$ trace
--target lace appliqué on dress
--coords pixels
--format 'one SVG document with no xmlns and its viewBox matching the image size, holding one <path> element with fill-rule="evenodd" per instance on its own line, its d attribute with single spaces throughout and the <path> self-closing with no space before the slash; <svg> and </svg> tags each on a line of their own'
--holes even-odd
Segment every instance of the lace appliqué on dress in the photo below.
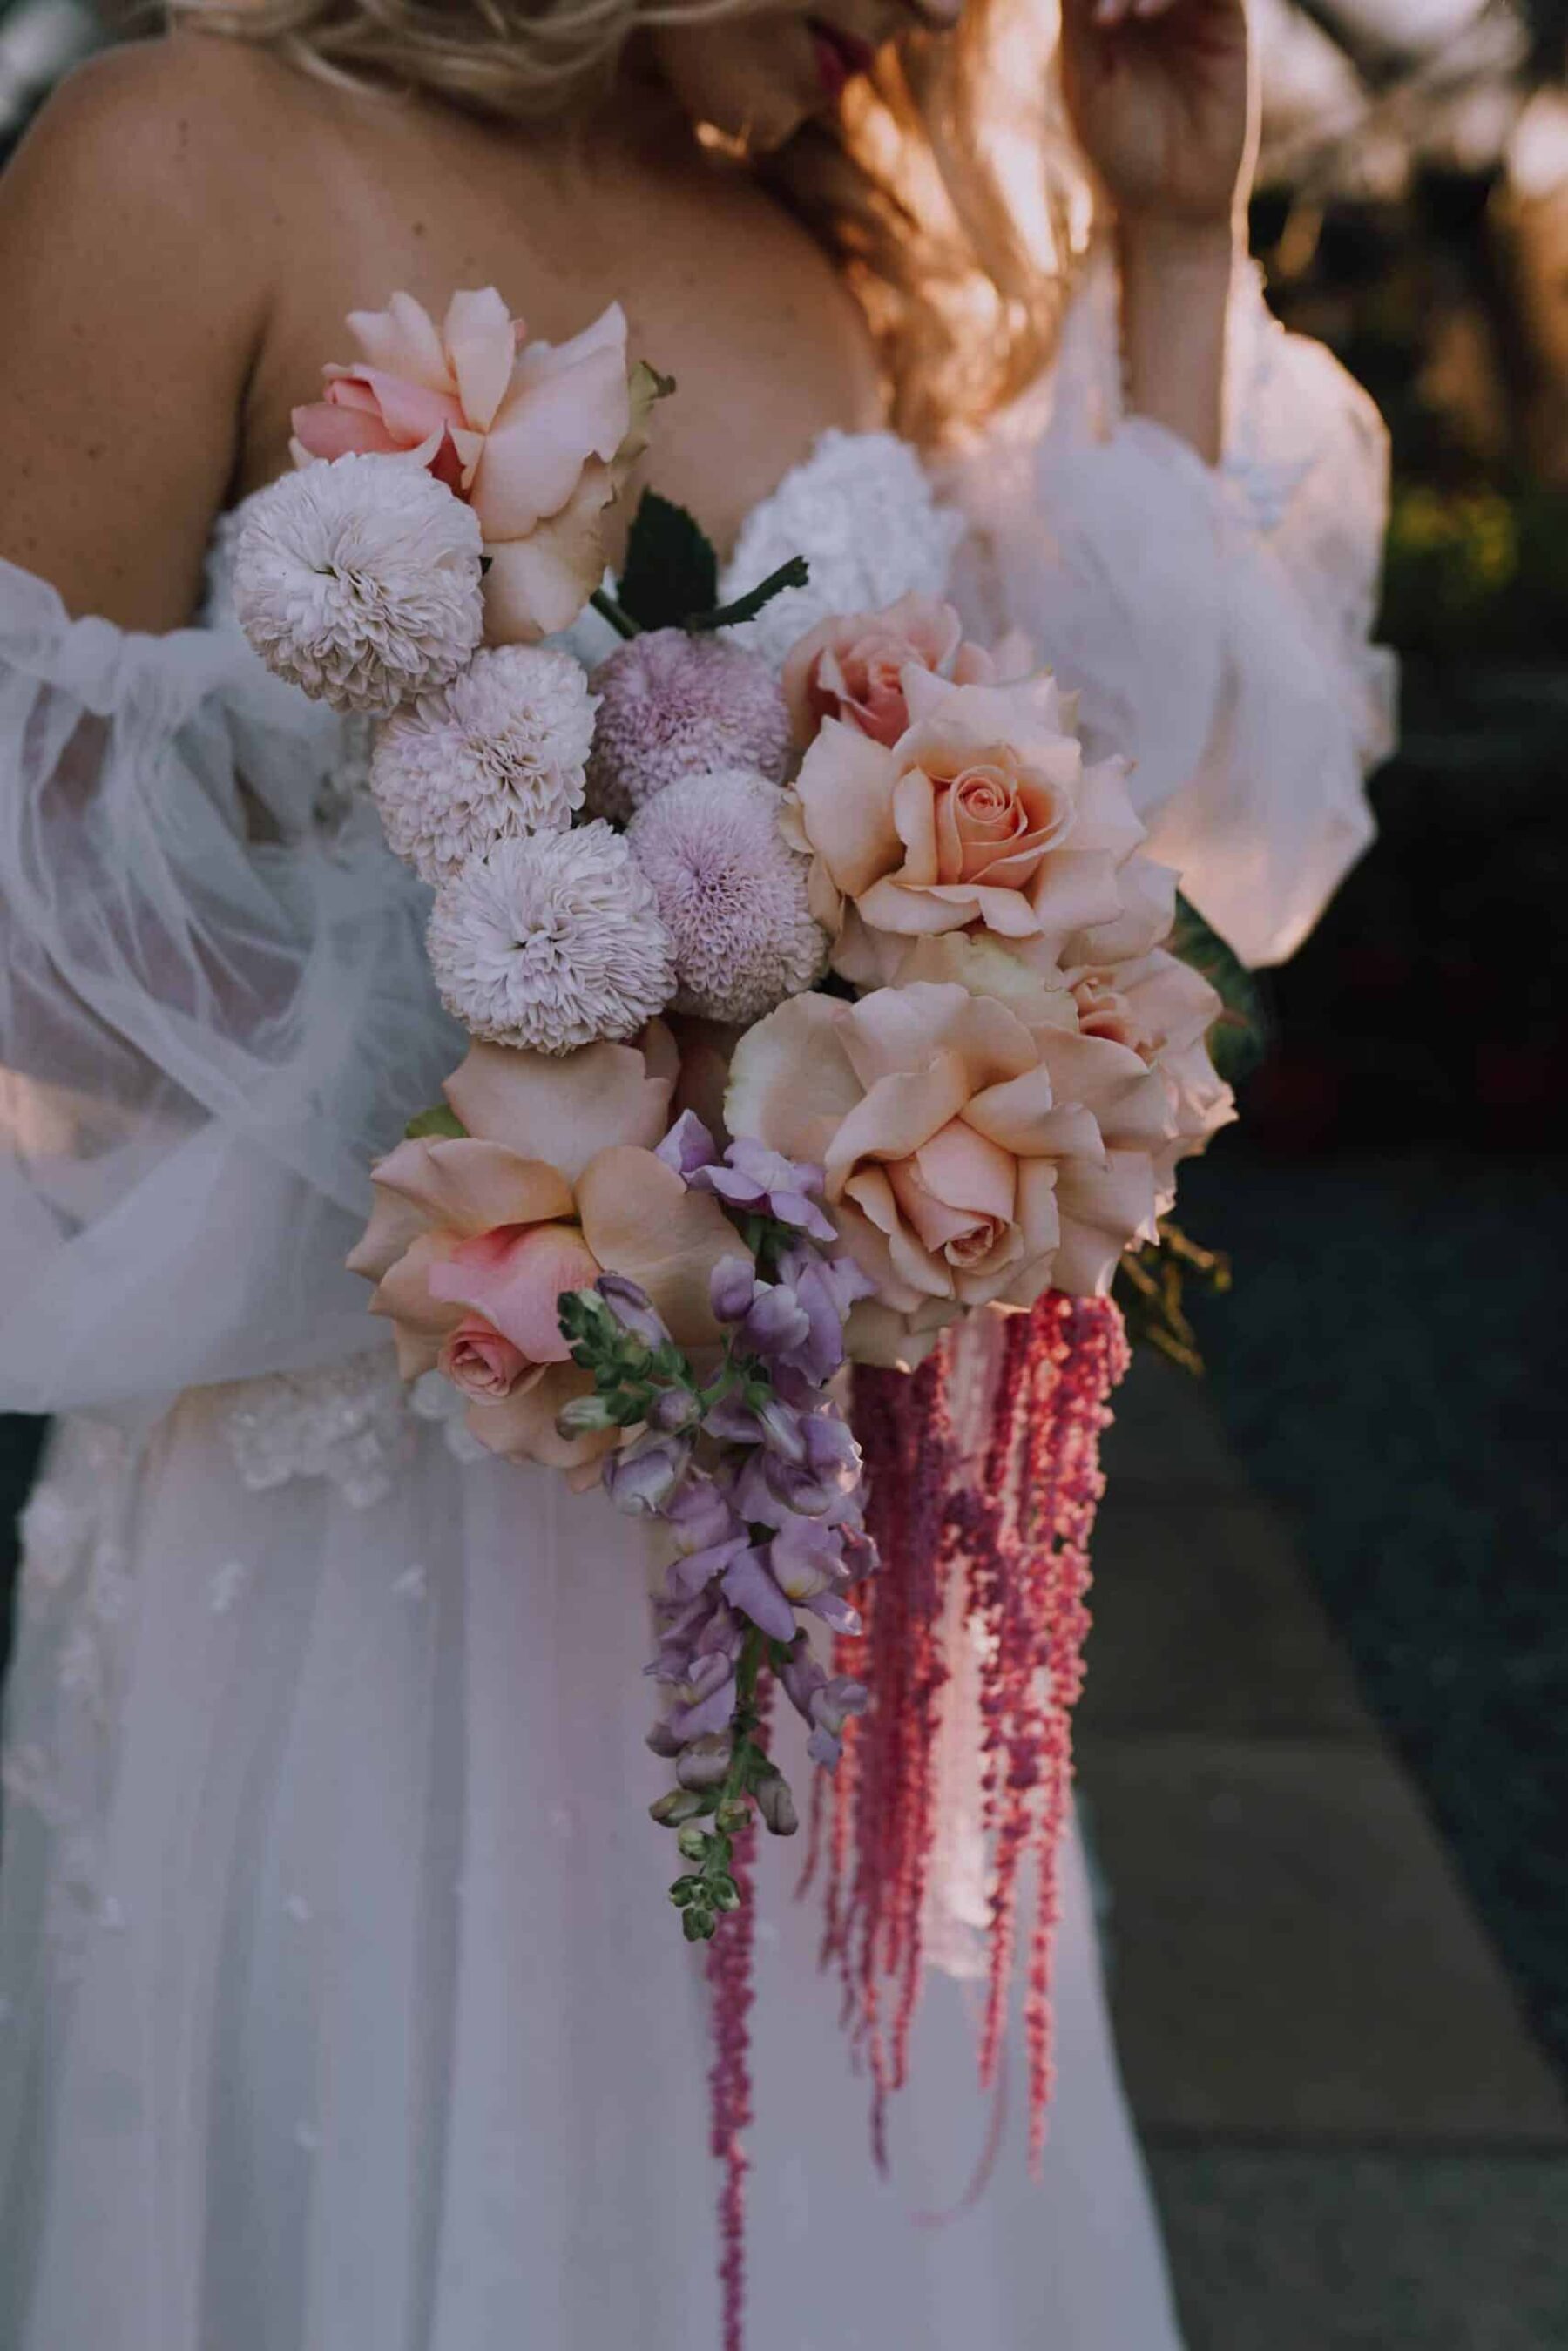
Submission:
<svg viewBox="0 0 1568 2351">
<path fill-rule="evenodd" d="M 483 1451 L 463 1424 L 463 1398 L 440 1374 L 428 1374 L 407 1391 L 388 1352 L 379 1347 L 320 1370 L 269 1375 L 235 1384 L 224 1426 L 241 1479 L 249 1491 L 266 1491 L 299 1478 L 326 1478 L 353 1509 L 370 1508 L 386 1498 L 415 1447 L 415 1419 L 439 1424 L 449 1450 L 461 1461 L 477 1459 Z"/>
</svg>

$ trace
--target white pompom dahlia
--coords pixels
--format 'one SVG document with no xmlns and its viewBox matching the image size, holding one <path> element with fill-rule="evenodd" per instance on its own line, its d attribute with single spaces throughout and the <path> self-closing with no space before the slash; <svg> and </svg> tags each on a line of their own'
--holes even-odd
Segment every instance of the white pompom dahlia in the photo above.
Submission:
<svg viewBox="0 0 1568 2351">
<path fill-rule="evenodd" d="M 451 684 L 393 716 L 381 731 L 369 779 L 391 847 L 426 881 L 436 884 L 502 839 L 567 830 L 581 803 L 596 705 L 580 665 L 568 654 L 532 645 L 481 650 Z"/>
<path fill-rule="evenodd" d="M 479 1039 L 549 1054 L 564 1053 L 596 1040 L 631 1038 L 667 1005 L 676 987 L 671 937 L 659 914 L 653 888 L 636 866 L 625 841 L 601 821 L 571 831 L 501 841 L 484 859 L 468 862 L 439 885 L 426 935 L 430 960 L 443 1002 L 454 1016 Z"/>
<path fill-rule="evenodd" d="M 469 659 L 483 635 L 481 535 L 474 511 L 421 467 L 400 456 L 354 455 L 308 466 L 273 484 L 251 503 L 236 541 L 235 592 L 236 614 L 252 645 L 275 673 L 337 709 L 382 715 L 448 682 Z"/>
<path fill-rule="evenodd" d="M 637 811 L 626 836 L 633 855 L 653 885 L 661 915 L 673 939 L 679 986 L 674 1008 L 725 1023 L 747 1024 L 815 983 L 826 967 L 829 941 L 808 907 L 810 860 L 789 845 L 780 829 L 784 796 L 765 776 L 731 769 L 673 783 Z"/>
</svg>

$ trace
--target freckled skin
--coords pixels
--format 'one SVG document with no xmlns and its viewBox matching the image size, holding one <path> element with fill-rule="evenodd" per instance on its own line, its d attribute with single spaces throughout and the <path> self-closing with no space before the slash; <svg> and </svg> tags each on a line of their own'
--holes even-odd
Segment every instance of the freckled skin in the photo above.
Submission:
<svg viewBox="0 0 1568 2351">
<path fill-rule="evenodd" d="M 739 171 L 707 160 L 664 99 L 641 91 L 634 120 L 612 117 L 580 140 L 486 125 L 442 108 L 339 93 L 245 46 L 193 32 L 110 54 L 70 78 L 0 182 L 0 300 L 10 329 L 0 353 L 0 430 L 10 451 L 0 553 L 50 576 L 71 606 L 143 629 L 183 625 L 199 600 L 203 552 L 216 511 L 287 468 L 290 409 L 318 395 L 323 362 L 351 356 L 343 317 L 404 288 L 435 308 L 458 287 L 495 284 L 533 332 L 557 340 L 581 329 L 612 298 L 626 303 L 632 350 L 678 379 L 647 466 L 664 492 L 696 509 L 721 542 L 824 427 L 869 428 L 882 422 L 882 396 L 862 317 L 812 241 Z"/>
<path fill-rule="evenodd" d="M 352 356 L 342 319 L 403 289 L 437 309 L 457 287 L 495 285 L 534 334 L 559 340 L 622 299 L 634 350 L 679 381 L 643 471 L 698 514 L 721 545 L 824 428 L 868 429 L 883 422 L 883 400 L 863 315 L 815 244 L 744 171 L 699 148 L 689 121 L 747 126 L 762 143 L 788 137 L 823 96 L 801 5 L 770 0 L 766 8 L 658 35 L 659 78 L 628 79 L 589 126 L 498 127 L 431 101 L 339 90 L 250 46 L 192 29 L 107 53 L 69 78 L 0 180 L 0 444 L 7 452 L 0 553 L 49 577 L 69 607 L 145 630 L 183 625 L 195 610 L 214 516 L 287 467 L 290 409 L 317 395 L 324 361 Z M 1159 0 L 1134 18 L 1132 0 L 1064 0 L 1064 65 L 1074 125 L 1118 211 L 1128 403 L 1214 458 L 1218 450 L 1234 220 L 1253 151 L 1244 0 Z M 834 9 L 875 41 L 890 32 L 895 0 L 833 0 Z M 909 0 L 932 20 L 950 20 L 958 0 Z"/>
</svg>

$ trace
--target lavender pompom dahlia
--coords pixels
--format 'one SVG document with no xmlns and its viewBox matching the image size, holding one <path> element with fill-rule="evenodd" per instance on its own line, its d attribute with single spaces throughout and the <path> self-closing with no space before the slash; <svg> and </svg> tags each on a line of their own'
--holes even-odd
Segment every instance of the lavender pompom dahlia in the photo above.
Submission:
<svg viewBox="0 0 1568 2351">
<path fill-rule="evenodd" d="M 583 800 L 595 706 L 580 665 L 568 654 L 541 647 L 515 645 L 482 650 L 449 685 L 396 714 L 381 731 L 369 778 L 391 847 L 427 882 L 439 884 L 471 857 L 484 855 L 499 839 L 566 831 Z"/>
<path fill-rule="evenodd" d="M 674 955 L 651 888 L 631 858 L 624 841 L 601 822 L 569 832 L 498 841 L 486 858 L 466 863 L 438 888 L 426 935 L 431 965 L 444 1005 L 477 1038 L 549 1054 L 565 1053 L 595 1040 L 630 1038 L 667 1004 L 674 986 Z"/>
<path fill-rule="evenodd" d="M 474 511 L 421 467 L 402 457 L 354 454 L 286 475 L 249 502 L 235 550 L 235 613 L 252 646 L 274 673 L 336 709 L 381 715 L 451 680 L 474 653 L 483 632 L 481 537 Z"/>
<path fill-rule="evenodd" d="M 593 813 L 624 824 L 641 805 L 685 778 L 724 769 L 747 768 L 776 783 L 783 781 L 791 754 L 791 726 L 781 686 L 768 665 L 758 656 L 716 637 L 668 629 L 641 634 L 608 657 L 590 681 L 601 705 L 588 777 L 588 804 Z"/>
<path fill-rule="evenodd" d="M 732 769 L 686 778 L 672 785 L 638 810 L 626 835 L 638 863 L 652 883 L 674 947 L 679 987 L 676 1009 L 727 1024 L 747 1025 L 811 986 L 825 968 L 830 942 L 809 911 L 810 861 L 789 844 L 779 828 L 782 799 L 777 788 L 759 773 Z"/>
</svg>

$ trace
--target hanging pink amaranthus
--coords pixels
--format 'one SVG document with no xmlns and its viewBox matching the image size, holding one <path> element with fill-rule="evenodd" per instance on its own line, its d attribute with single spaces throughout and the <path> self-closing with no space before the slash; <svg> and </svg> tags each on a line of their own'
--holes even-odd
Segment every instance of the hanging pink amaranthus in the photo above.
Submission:
<svg viewBox="0 0 1568 2351">
<path fill-rule="evenodd" d="M 706 1953 L 706 1970 L 713 2011 L 713 2060 L 709 2074 L 711 2155 L 724 2168 L 718 2210 L 724 2351 L 744 2351 L 746 2294 L 746 2186 L 749 2165 L 744 2136 L 754 2116 L 749 2058 L 749 2015 L 755 1998 L 754 1825 L 748 1825 L 735 1837 L 730 1868 L 741 1898 L 738 1907 L 721 1917 Z M 765 1731 L 770 1692 L 765 1686 L 757 1704 L 758 1725 Z"/>
<path fill-rule="evenodd" d="M 882 1573 L 869 1583 L 862 1634 L 839 1643 L 838 1669 L 871 1688 L 871 1711 L 850 1731 L 828 1822 L 825 1955 L 841 1970 L 849 2021 L 872 2076 L 873 2147 L 885 2161 L 885 2100 L 904 2084 L 921 1977 L 922 1917 L 936 1829 L 936 1759 L 946 1667 L 942 1633 L 954 1576 L 963 1577 L 968 1619 L 982 1627 L 982 1816 L 993 1849 L 988 1988 L 978 2058 L 982 2085 L 995 2085 L 1005 2035 L 1022 1865 L 1032 1855 L 1038 1892 L 1028 1939 L 1026 2006 L 1030 2164 L 1039 2167 L 1051 2084 L 1051 1970 L 1058 1901 L 1057 1862 L 1072 1781 L 1071 1712 L 1082 1684 L 1090 1535 L 1103 1487 L 1098 1442 L 1128 1358 L 1119 1311 L 1109 1301 L 1049 1292 L 1030 1312 L 1009 1317 L 996 1336 L 988 1450 L 977 1464 L 956 1447 L 949 1416 L 950 1352 L 942 1348 L 914 1374 L 857 1373 L 855 1422 L 868 1472 L 867 1526 L 881 1551 Z"/>
</svg>

